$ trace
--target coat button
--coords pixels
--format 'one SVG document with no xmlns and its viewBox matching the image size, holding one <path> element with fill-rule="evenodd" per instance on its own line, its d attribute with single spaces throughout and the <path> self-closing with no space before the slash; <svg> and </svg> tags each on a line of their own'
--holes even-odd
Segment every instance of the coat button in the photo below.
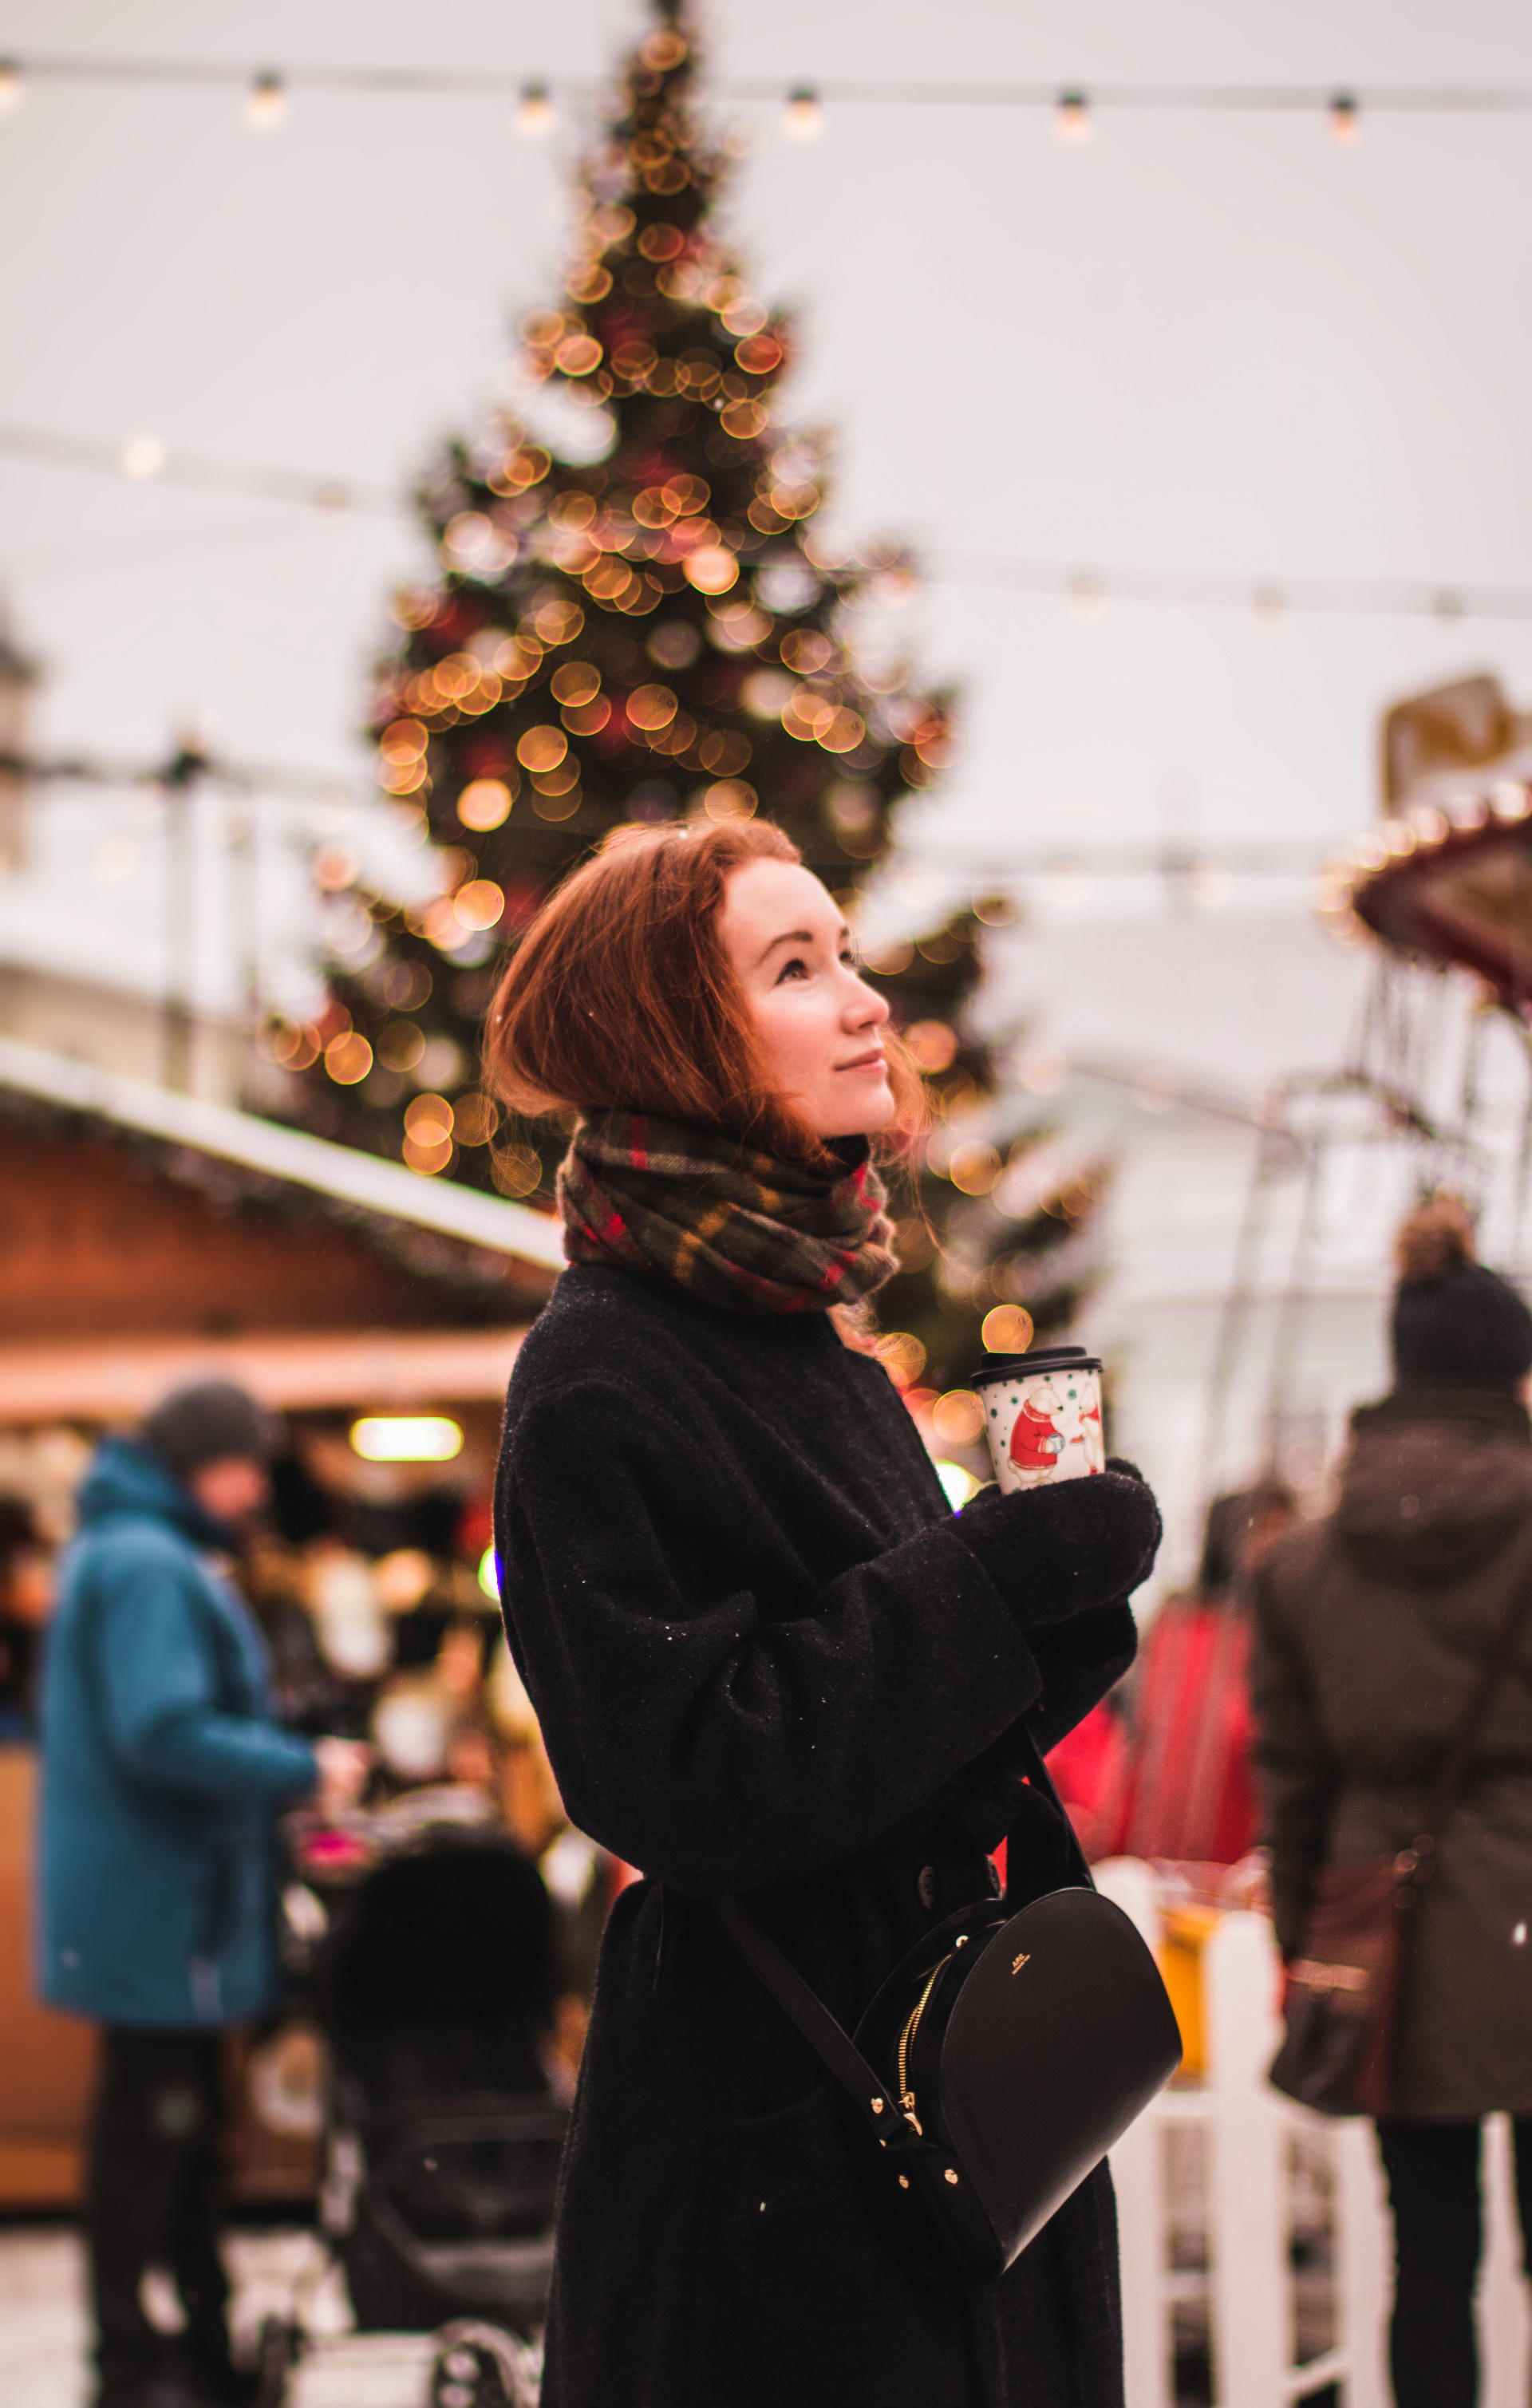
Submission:
<svg viewBox="0 0 1532 2408">
<path fill-rule="evenodd" d="M 917 1885 L 918 1895 L 923 1908 L 928 1912 L 933 1911 L 937 1897 L 937 1872 L 933 1866 L 927 1865 L 922 1869 L 918 1876 Z"/>
</svg>

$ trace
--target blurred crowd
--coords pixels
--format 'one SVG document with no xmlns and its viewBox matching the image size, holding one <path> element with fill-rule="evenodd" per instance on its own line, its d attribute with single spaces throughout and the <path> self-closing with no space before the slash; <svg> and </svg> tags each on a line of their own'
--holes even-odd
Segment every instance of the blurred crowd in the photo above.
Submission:
<svg viewBox="0 0 1532 2408">
<path fill-rule="evenodd" d="M 363 1465 L 352 1453 L 341 1416 L 307 1415 L 283 1426 L 263 1510 L 243 1531 L 230 1570 L 261 1630 L 269 1658 L 273 1709 L 285 1727 L 311 1736 L 328 1732 L 368 1742 L 376 1754 L 368 1803 L 377 1806 L 427 1785 L 472 1793 L 538 1857 L 566 1827 L 535 1720 L 503 1640 L 490 1538 L 490 1469 L 480 1450 L 466 1447 L 461 1466 Z M 36 1740 L 44 1638 L 55 1594 L 59 1557 L 75 1523 L 74 1498 L 91 1456 L 89 1445 L 66 1430 L 39 1478 L 33 1450 L 23 1464 L 0 1460 L 0 1745 Z"/>
</svg>

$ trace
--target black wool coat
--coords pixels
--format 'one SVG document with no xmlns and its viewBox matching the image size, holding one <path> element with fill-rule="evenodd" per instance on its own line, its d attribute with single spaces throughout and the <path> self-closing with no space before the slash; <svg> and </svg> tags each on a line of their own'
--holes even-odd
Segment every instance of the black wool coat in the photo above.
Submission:
<svg viewBox="0 0 1532 2408">
<path fill-rule="evenodd" d="M 574 1823 L 647 1875 L 619 1899 L 605 1941 L 562 2188 L 544 2408 L 1115 2408 L 1123 2397 L 1114 2210 L 1102 2167 L 1006 2275 L 981 2286 L 922 2271 L 888 2216 L 865 2137 L 808 2045 L 719 1931 L 707 1900 L 737 1892 L 848 2027 L 893 1964 L 931 1923 L 994 1887 L 988 1854 L 1006 1834 L 1015 1900 L 1089 1878 L 1056 1802 L 1024 1784 L 1024 1733 L 1052 1745 L 1123 1673 L 1135 1649 L 1126 1595 L 1148 1571 L 1160 1528 L 1149 1491 L 1123 1473 L 951 1510 L 908 1414 L 878 1363 L 844 1348 L 823 1315 L 753 1317 L 699 1306 L 659 1282 L 594 1265 L 568 1270 L 522 1348 L 509 1393 L 496 1506 L 508 1633 Z"/>
</svg>

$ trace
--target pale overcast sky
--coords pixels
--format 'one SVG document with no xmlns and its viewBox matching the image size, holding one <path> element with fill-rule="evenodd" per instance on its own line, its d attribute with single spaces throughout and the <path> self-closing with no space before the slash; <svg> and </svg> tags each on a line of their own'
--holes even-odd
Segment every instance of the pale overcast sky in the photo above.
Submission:
<svg viewBox="0 0 1532 2408">
<path fill-rule="evenodd" d="M 840 106 L 818 143 L 789 145 L 766 104 L 721 111 L 760 129 L 730 208 L 763 294 L 800 308 L 805 342 L 794 394 L 805 418 L 839 428 L 837 515 L 852 532 L 901 534 L 939 559 L 1216 571 L 1260 584 L 1303 575 L 1416 578 L 1430 585 L 1532 581 L 1527 423 L 1532 366 L 1525 115 L 1379 114 L 1343 149 L 1319 115 L 1106 114 L 1083 147 L 1060 144 L 1046 115 L 960 107 Z M 185 452 L 403 484 L 437 433 L 475 413 L 506 361 L 508 322 L 551 289 L 573 125 L 537 144 L 511 133 L 504 98 L 298 93 L 280 129 L 254 135 L 228 90 L 37 82 L 0 122 L 0 423 L 114 442 L 145 432 Z M 1064 604 L 941 580 L 909 612 L 931 672 L 966 687 L 963 757 L 913 842 L 976 866 L 1108 846 L 1337 841 L 1370 813 L 1376 714 L 1396 692 L 1483 665 L 1532 702 L 1532 626 L 1321 616 L 1262 628 L 1251 613 L 1115 606 L 1085 624 Z M 49 662 L 44 733 L 52 743 L 148 754 L 188 718 L 229 754 L 355 772 L 354 722 L 387 589 L 418 557 L 408 527 L 45 466 L 0 453 L 0 567 L 21 636 Z M 1532 17 L 1500 0 L 713 0 L 707 13 L 716 72 L 781 87 L 845 75 L 1057 83 L 1532 84 Z M 423 64 L 591 79 L 644 23 L 637 0 L 435 0 L 428 10 L 395 0 L 3 0 L 0 53 L 223 59 L 245 65 Z"/>
</svg>

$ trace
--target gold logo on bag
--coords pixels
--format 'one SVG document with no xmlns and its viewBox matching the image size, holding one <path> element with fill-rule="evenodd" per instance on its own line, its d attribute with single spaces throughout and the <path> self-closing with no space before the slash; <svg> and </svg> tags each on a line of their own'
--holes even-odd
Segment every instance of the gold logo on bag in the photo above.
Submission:
<svg viewBox="0 0 1532 2408">
<path fill-rule="evenodd" d="M 1013 1976 L 1031 1959 L 1027 1953 L 1024 1953 L 1017 1956 L 1012 1964 L 1011 1971 Z"/>
</svg>

